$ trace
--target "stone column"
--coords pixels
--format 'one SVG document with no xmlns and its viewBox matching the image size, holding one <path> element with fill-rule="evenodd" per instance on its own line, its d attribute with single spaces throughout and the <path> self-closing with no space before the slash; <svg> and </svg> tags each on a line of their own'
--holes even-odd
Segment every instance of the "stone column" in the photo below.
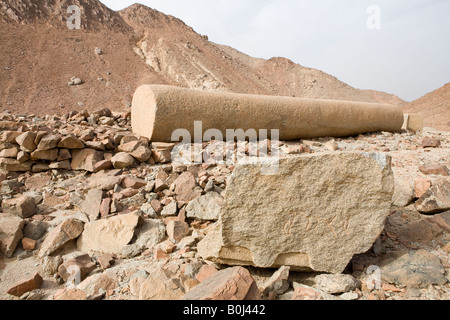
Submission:
<svg viewBox="0 0 450 320">
<path fill-rule="evenodd" d="M 155 142 L 172 142 L 172 133 L 178 129 L 187 129 L 194 139 L 194 121 L 202 121 L 202 134 L 209 129 L 219 129 L 226 138 L 226 129 L 254 129 L 259 133 L 260 129 L 267 129 L 270 137 L 270 129 L 280 129 L 280 140 L 292 140 L 330 136 L 337 137 L 356 135 L 369 132 L 386 131 L 393 132 L 401 130 L 403 122 L 403 112 L 397 107 L 392 105 L 361 102 L 352 102 L 332 100 L 321 100 L 273 96 L 253 95 L 218 92 L 209 92 L 162 85 L 143 85 L 137 89 L 134 95 L 132 107 L 132 125 L 134 133 L 144 136 Z"/>
</svg>

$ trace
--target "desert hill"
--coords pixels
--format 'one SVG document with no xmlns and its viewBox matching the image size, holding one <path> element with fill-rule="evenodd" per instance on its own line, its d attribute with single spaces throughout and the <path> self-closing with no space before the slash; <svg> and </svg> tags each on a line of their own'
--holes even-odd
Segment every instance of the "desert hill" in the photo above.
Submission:
<svg viewBox="0 0 450 320">
<path fill-rule="evenodd" d="M 0 44 L 2 51 L 0 62 L 2 94 L 0 98 L 0 110 L 41 115 L 51 113 L 66 113 L 71 110 L 94 110 L 107 107 L 113 110 L 122 110 L 130 105 L 135 88 L 144 83 L 168 84 L 204 90 L 215 90 L 245 93 L 374 102 L 380 101 L 373 95 L 354 88 L 323 72 L 302 66 L 284 58 L 261 59 L 253 58 L 230 47 L 209 42 L 207 37 L 199 34 L 180 20 L 142 5 L 136 4 L 118 12 L 112 11 L 96 0 L 51 0 L 47 1 L 27 0 L 0 1 Z M 67 6 L 76 4 L 81 8 L 81 30 L 71 30 L 67 28 Z M 73 76 L 81 79 L 82 83 L 78 85 L 67 85 Z M 390 103 L 399 104 L 399 99 L 392 98 Z"/>
<path fill-rule="evenodd" d="M 424 125 L 427 126 L 446 131 L 450 131 L 450 82 L 442 87 L 402 107 L 403 111 L 409 113 L 415 113 L 423 115 L 424 119 Z"/>
</svg>

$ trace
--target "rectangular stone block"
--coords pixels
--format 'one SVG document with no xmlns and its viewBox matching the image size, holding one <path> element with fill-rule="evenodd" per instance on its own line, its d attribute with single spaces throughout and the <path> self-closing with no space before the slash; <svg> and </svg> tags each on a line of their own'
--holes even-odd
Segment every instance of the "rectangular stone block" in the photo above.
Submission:
<svg viewBox="0 0 450 320">
<path fill-rule="evenodd" d="M 389 213 L 394 189 L 394 183 L 390 156 L 383 154 L 351 153 L 323 153 L 319 154 L 280 159 L 278 174 L 269 176 L 261 174 L 261 164 L 247 164 L 239 165 L 235 168 L 227 186 L 225 203 L 221 211 L 218 224 L 198 245 L 198 252 L 205 259 L 224 264 L 235 265 L 250 265 L 263 268 L 277 268 L 284 265 L 290 266 L 292 270 L 338 273 L 342 272 L 354 255 L 366 252 L 370 249 L 383 230 L 385 221 Z"/>
</svg>

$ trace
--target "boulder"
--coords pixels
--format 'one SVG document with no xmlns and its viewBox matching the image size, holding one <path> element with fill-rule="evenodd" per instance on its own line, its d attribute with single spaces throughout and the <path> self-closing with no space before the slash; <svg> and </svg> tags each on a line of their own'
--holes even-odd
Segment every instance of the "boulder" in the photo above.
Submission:
<svg viewBox="0 0 450 320">
<path fill-rule="evenodd" d="M 226 199 L 217 225 L 198 245 L 198 253 L 205 259 L 220 263 L 234 265 L 249 265 L 265 268 L 288 266 L 293 270 L 310 270 L 332 273 L 341 273 L 355 254 L 367 252 L 378 238 L 382 231 L 391 206 L 394 184 L 390 156 L 383 154 L 351 153 L 336 152 L 310 155 L 281 159 L 278 165 L 278 172 L 273 175 L 261 175 L 262 169 L 267 168 L 267 164 L 241 164 L 237 165 L 229 181 L 226 191 Z M 270 163 L 274 169 L 274 163 Z"/>
</svg>

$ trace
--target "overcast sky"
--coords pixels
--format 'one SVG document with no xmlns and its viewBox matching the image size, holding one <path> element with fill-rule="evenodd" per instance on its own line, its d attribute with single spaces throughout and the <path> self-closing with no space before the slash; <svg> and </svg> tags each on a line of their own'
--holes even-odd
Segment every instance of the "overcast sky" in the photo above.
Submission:
<svg viewBox="0 0 450 320">
<path fill-rule="evenodd" d="M 407 101 L 412 101 L 440 87 L 450 81 L 450 0 L 444 0 L 211 0 L 100 0 L 112 10 L 120 10 L 136 2 L 181 19 L 198 33 L 208 35 L 211 41 L 230 46 L 252 56 L 262 58 L 285 57 L 304 66 L 319 69 L 332 75 L 354 87 L 362 89 L 373 89 L 395 94 Z"/>
</svg>

